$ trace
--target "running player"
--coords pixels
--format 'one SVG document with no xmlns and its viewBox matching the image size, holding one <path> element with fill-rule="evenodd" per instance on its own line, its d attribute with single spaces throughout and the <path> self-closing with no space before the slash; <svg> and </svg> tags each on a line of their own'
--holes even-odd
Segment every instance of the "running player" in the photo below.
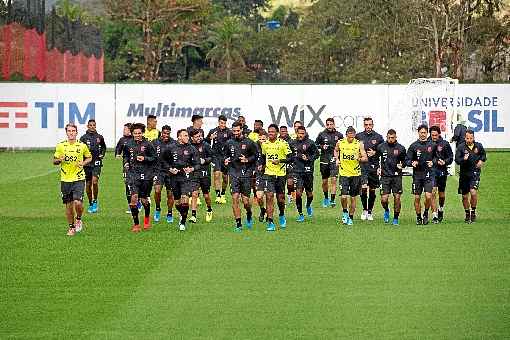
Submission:
<svg viewBox="0 0 510 340">
<path fill-rule="evenodd" d="M 141 231 L 139 220 L 139 211 L 137 205 L 140 198 L 144 211 L 144 230 L 148 230 L 151 228 L 150 219 L 150 203 L 148 200 L 152 189 L 153 179 L 153 164 L 156 160 L 157 156 L 153 146 L 148 140 L 143 137 L 145 130 L 145 125 L 138 123 L 131 125 L 131 130 L 133 137 L 126 145 L 124 149 L 124 164 L 127 174 L 127 181 L 130 192 L 131 199 L 130 206 L 134 224 L 133 225 L 131 231 L 136 233 Z"/>
<path fill-rule="evenodd" d="M 189 202 L 193 189 L 192 173 L 200 168 L 200 161 L 198 152 L 189 142 L 189 137 L 186 129 L 180 129 L 177 133 L 178 141 L 163 153 L 163 160 L 168 164 L 172 182 L 173 183 L 174 197 L 177 202 L 176 207 L 181 216 L 179 227 L 180 231 L 186 231 L 186 221 L 189 209 Z"/>
<path fill-rule="evenodd" d="M 160 132 L 157 128 L 157 119 L 155 115 L 148 115 L 147 118 L 146 123 L 147 121 L 146 129 L 143 136 L 144 137 L 149 141 L 151 142 L 159 138 L 160 134 Z"/>
<path fill-rule="evenodd" d="M 339 140 L 343 139 L 343 134 L 335 129 L 335 123 L 333 118 L 326 118 L 326 129 L 319 134 L 316 139 L 316 143 L 321 152 L 320 161 L 320 171 L 322 179 L 322 188 L 324 195 L 322 207 L 335 207 L 337 203 L 335 203 L 338 172 L 338 168 L 334 154 L 335 147 Z M 330 199 L 329 192 L 331 192 L 331 197 Z"/>
<path fill-rule="evenodd" d="M 303 213 L 302 194 L 305 189 L 307 198 L 306 205 L 306 209 L 308 217 L 312 217 L 313 211 L 311 204 L 313 200 L 314 164 L 315 160 L 319 157 L 319 152 L 315 143 L 308 137 L 304 126 L 299 126 L 297 132 L 297 138 L 290 143 L 290 147 L 292 152 L 292 161 L 293 165 L 292 178 L 296 192 L 296 205 L 299 216 L 296 222 L 304 222 L 305 218 Z"/>
<path fill-rule="evenodd" d="M 367 162 L 368 158 L 362 141 L 355 139 L 356 131 L 351 125 L 346 129 L 346 137 L 338 142 L 335 149 L 335 157 L 337 160 L 339 168 L 341 191 L 341 200 L 343 212 L 341 221 L 349 226 L 353 226 L 353 219 L 356 208 L 356 197 L 360 194 L 361 186 L 361 162 Z M 350 198 L 350 205 L 348 208 L 348 202 Z"/>
<path fill-rule="evenodd" d="M 89 203 L 88 212 L 91 213 L 97 213 L 98 209 L 98 202 L 97 202 L 99 191 L 98 184 L 102 166 L 102 161 L 105 155 L 106 147 L 103 136 L 96 132 L 96 122 L 94 119 L 90 119 L 87 124 L 87 131 L 80 139 L 81 142 L 86 144 L 92 155 L 92 161 L 84 167 L 86 182 L 86 191 Z"/>
<path fill-rule="evenodd" d="M 168 167 L 162 157 L 162 156 L 166 149 L 170 148 L 176 141 L 170 137 L 171 131 L 171 127 L 167 125 L 164 125 L 161 130 L 160 138 L 156 139 L 152 143 L 157 155 L 156 161 L 154 163 L 154 200 L 156 207 L 153 219 L 155 222 L 159 222 L 161 217 L 162 189 L 165 185 L 167 198 L 167 212 L 166 219 L 167 223 L 173 223 L 173 213 L 174 199 L 172 189 L 170 185 L 166 186 L 168 182 L 165 177 L 169 176 L 168 171 Z"/>
<path fill-rule="evenodd" d="M 275 231 L 275 225 L 273 221 L 274 200 L 275 193 L 277 197 L 277 203 L 279 210 L 279 219 L 280 229 L 286 228 L 285 208 L 285 193 L 286 171 L 286 165 L 291 159 L 291 151 L 287 142 L 278 138 L 279 127 L 275 124 L 271 124 L 268 128 L 268 140 L 262 144 L 262 153 L 265 164 L 265 172 L 264 172 L 267 188 L 266 195 L 267 231 Z"/>
<path fill-rule="evenodd" d="M 361 200 L 363 207 L 363 212 L 361 216 L 361 220 L 367 220 L 372 221 L 373 219 L 372 211 L 376 200 L 376 189 L 380 187 L 380 183 L 378 174 L 379 158 L 376 151 L 378 145 L 384 141 L 382 136 L 373 130 L 373 126 L 374 126 L 372 118 L 368 117 L 364 119 L 364 131 L 357 134 L 355 138 L 363 142 L 368 158 L 368 162 L 362 164 L 362 179 Z"/>
<path fill-rule="evenodd" d="M 241 198 L 246 212 L 246 228 L 251 229 L 253 225 L 252 212 L 250 200 L 251 184 L 251 179 L 255 169 L 257 158 L 257 148 L 254 142 L 244 136 L 242 130 L 242 124 L 236 121 L 232 126 L 233 138 L 227 141 L 224 150 L 225 165 L 228 167 L 228 171 L 230 178 L 232 197 L 232 204 L 233 214 L 236 222 L 235 231 L 239 233 L 242 229 L 241 216 L 241 211 L 239 205 Z"/>
<path fill-rule="evenodd" d="M 215 203 L 226 204 L 226 199 L 225 195 L 228 184 L 227 168 L 225 166 L 223 156 L 225 143 L 232 137 L 232 133 L 227 127 L 227 117 L 223 115 L 218 117 L 218 126 L 210 131 L 207 136 L 206 140 L 212 147 L 213 153 L 214 183 L 216 195 Z"/>
<path fill-rule="evenodd" d="M 295 196 L 295 188 L 293 178 L 293 166 L 292 162 L 291 162 L 286 165 L 287 177 L 287 200 L 288 204 L 291 204 L 293 199 Z M 279 129 L 279 139 L 280 139 L 288 143 L 288 144 L 296 138 L 292 139 L 289 135 L 287 126 L 286 126 L 281 125 Z"/>
<path fill-rule="evenodd" d="M 131 130 L 131 123 L 125 123 L 123 129 L 123 136 L 119 140 L 116 146 L 115 151 L 115 155 L 116 159 L 123 159 L 124 155 L 124 149 L 128 142 L 132 139 Z M 132 214 L 129 206 L 131 199 L 129 189 L 127 185 L 126 178 L 126 172 L 123 166 L 123 179 L 125 186 L 125 193 L 128 205 L 128 209 L 125 213 Z"/>
<path fill-rule="evenodd" d="M 83 226 L 81 220 L 83 212 L 83 195 L 85 183 L 85 172 L 83 167 L 92 161 L 92 155 L 84 143 L 77 141 L 77 128 L 75 124 L 70 123 L 65 126 L 67 140 L 57 144 L 54 155 L 53 164 L 61 166 L 61 194 L 63 203 L 66 207 L 66 218 L 69 225 L 67 235 L 74 236 L 76 232 L 80 232 Z"/>
<path fill-rule="evenodd" d="M 204 138 L 205 134 L 204 130 L 202 129 L 203 123 L 203 117 L 199 115 L 193 115 L 191 119 L 192 123 L 192 125 L 187 128 L 188 135 L 189 135 L 190 137 L 193 130 L 197 130 L 202 133 L 202 138 Z"/>
<path fill-rule="evenodd" d="M 465 213 L 465 223 L 472 223 L 476 221 L 476 210 L 478 198 L 477 194 L 479 187 L 481 170 L 487 160 L 485 150 L 481 143 L 475 141 L 474 136 L 474 132 L 471 130 L 467 130 L 465 134 L 465 143 L 459 143 L 457 146 L 455 160 L 460 166 L 459 184 L 458 193 L 462 195 L 462 200 Z"/>
<path fill-rule="evenodd" d="M 384 210 L 384 215 L 383 217 L 384 223 L 389 223 L 390 219 L 390 213 L 388 203 L 390 193 L 393 193 L 394 202 L 393 209 L 394 211 L 392 224 L 395 226 L 399 226 L 399 217 L 401 209 L 402 179 L 402 170 L 406 163 L 406 151 L 405 147 L 398 143 L 396 132 L 393 128 L 387 131 L 386 141 L 377 146 L 377 153 L 380 158 L 380 165 L 378 168 L 378 173 L 381 177 L 381 204 Z"/>
<path fill-rule="evenodd" d="M 412 143 L 407 152 L 407 166 L 413 166 L 413 183 L 412 185 L 414 197 L 414 203 L 416 214 L 416 225 L 427 225 L 429 222 L 429 218 L 428 214 L 431 206 L 433 182 L 433 176 L 434 156 L 436 152 L 436 147 L 434 142 L 428 140 L 428 129 L 426 125 L 420 125 L 418 128 L 418 133 L 419 139 L 413 143 Z M 421 211 L 421 196 L 422 192 L 425 192 L 424 212 L 422 218 Z"/>
<path fill-rule="evenodd" d="M 293 133 L 290 134 L 290 138 L 292 139 L 296 139 L 297 135 L 297 131 L 298 127 L 303 126 L 304 126 L 302 122 L 298 120 L 293 123 L 293 129 L 294 129 Z"/>
<path fill-rule="evenodd" d="M 249 133 L 248 138 L 249 138 L 256 143 L 259 139 L 259 133 L 262 128 L 263 130 L 263 121 L 261 120 L 255 120 L 254 124 L 254 128 L 252 132 Z"/>
<path fill-rule="evenodd" d="M 244 116 L 240 115 L 237 121 L 241 124 L 241 128 L 242 132 L 243 135 L 248 138 L 249 134 L 252 132 L 246 124 L 246 119 Z"/>
<path fill-rule="evenodd" d="M 206 222 L 210 222 L 212 220 L 213 214 L 211 203 L 210 189 L 211 187 L 211 165 L 213 154 L 212 149 L 208 143 L 204 141 L 202 133 L 200 130 L 193 130 L 191 133 L 191 141 L 196 150 L 197 150 L 200 162 L 200 168 L 193 173 L 194 189 L 192 195 L 192 200 L 191 204 L 192 212 L 191 222 L 196 223 L 196 216 L 198 201 L 198 190 L 202 190 L 207 207 L 206 218 Z"/>
<path fill-rule="evenodd" d="M 434 156 L 435 160 L 434 167 L 434 180 L 432 200 L 433 223 L 436 224 L 442 221 L 444 216 L 444 207 L 446 195 L 446 187 L 448 175 L 448 167 L 453 161 L 454 155 L 449 142 L 441 137 L 441 129 L 437 126 L 432 126 L 429 130 L 431 141 L 436 144 L 436 153 Z M 439 206 L 437 208 L 436 200 L 436 195 L 438 196 Z"/>
<path fill-rule="evenodd" d="M 279 129 L 279 139 L 280 139 L 287 142 L 288 143 L 293 139 L 289 135 L 287 126 L 283 126 L 282 124 Z"/>
</svg>

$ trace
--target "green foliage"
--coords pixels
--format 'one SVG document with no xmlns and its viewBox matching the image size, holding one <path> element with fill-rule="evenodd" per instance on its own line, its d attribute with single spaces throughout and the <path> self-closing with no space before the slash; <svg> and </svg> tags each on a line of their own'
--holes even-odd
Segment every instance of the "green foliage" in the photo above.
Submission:
<svg viewBox="0 0 510 340">
<path fill-rule="evenodd" d="M 68 19 L 71 21 L 79 21 L 85 23 L 89 20 L 89 15 L 87 11 L 82 7 L 78 4 L 73 3 L 71 0 L 57 0 L 56 5 L 57 15 Z"/>
<path fill-rule="evenodd" d="M 243 1 L 235 0 L 212 0 L 212 3 L 220 5 L 227 10 L 228 14 L 234 16 L 240 16 L 246 18 L 252 17 L 257 15 L 260 10 L 268 9 L 268 0 L 241 0 Z"/>
</svg>

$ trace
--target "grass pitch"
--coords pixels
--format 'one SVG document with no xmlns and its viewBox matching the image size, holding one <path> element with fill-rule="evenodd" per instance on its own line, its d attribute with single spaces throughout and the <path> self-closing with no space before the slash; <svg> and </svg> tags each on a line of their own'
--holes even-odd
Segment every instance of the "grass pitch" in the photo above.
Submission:
<svg viewBox="0 0 510 340">
<path fill-rule="evenodd" d="M 133 339 L 193 339 L 214 338 L 261 339 L 316 338 L 418 339 L 510 338 L 510 187 L 507 172 L 510 167 L 510 153 L 491 152 L 482 175 L 478 210 L 479 222 L 470 226 L 463 223 L 463 212 L 455 178 L 449 178 L 445 222 L 425 228 L 415 227 L 409 178 L 406 177 L 400 228 L 383 225 L 380 204 L 376 204 L 376 222 L 361 223 L 358 213 L 351 231 L 337 223 L 341 208 L 327 209 L 319 207 L 322 196 L 320 185 L 316 182 L 315 217 L 302 225 L 294 222 L 297 215 L 293 205 L 287 208 L 288 226 L 286 231 L 267 233 L 262 224 L 256 223 L 254 230 L 234 233 L 230 206 L 214 205 L 214 221 L 206 225 L 204 205 L 199 212 L 199 222 L 183 233 L 165 222 L 154 224 L 153 230 L 135 235 L 129 232 L 132 221 L 126 211 L 120 162 L 108 155 L 100 182 L 99 213 L 84 215 L 85 231 L 73 238 L 65 236 L 67 226 L 59 193 L 59 174 L 51 164 L 52 152 L 0 152 L 0 215 L 2 260 L 0 264 L 0 338 Z"/>
</svg>

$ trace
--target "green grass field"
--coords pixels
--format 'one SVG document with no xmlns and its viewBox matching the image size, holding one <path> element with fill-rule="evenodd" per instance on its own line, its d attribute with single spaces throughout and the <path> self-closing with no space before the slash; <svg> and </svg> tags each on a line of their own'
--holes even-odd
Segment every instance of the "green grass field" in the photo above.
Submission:
<svg viewBox="0 0 510 340">
<path fill-rule="evenodd" d="M 65 235 L 67 227 L 60 198 L 58 172 L 50 163 L 52 152 L 36 152 L 0 153 L 0 223 L 1 229 L 0 338 L 131 339 L 289 339 L 356 338 L 379 339 L 510 339 L 510 187 L 507 173 L 510 166 L 510 153 L 489 152 L 487 165 L 482 174 L 478 223 L 471 225 L 464 224 L 460 198 L 456 193 L 456 178 L 449 178 L 445 223 L 424 228 L 415 227 L 409 177 L 406 181 L 401 225 L 398 229 L 383 225 L 380 204 L 376 205 L 376 222 L 363 223 L 357 218 L 351 231 L 338 224 L 339 209 L 320 208 L 321 188 L 316 184 L 315 217 L 303 224 L 295 224 L 295 206 L 288 207 L 288 230 L 268 233 L 259 222 L 253 230 L 234 234 L 230 206 L 216 206 L 214 223 L 205 224 L 203 207 L 199 214 L 202 221 L 179 233 L 176 224 L 159 223 L 149 232 L 130 234 L 131 218 L 127 215 L 119 163 L 109 153 L 100 182 L 100 213 L 84 216 L 85 232 L 71 239 Z"/>
</svg>

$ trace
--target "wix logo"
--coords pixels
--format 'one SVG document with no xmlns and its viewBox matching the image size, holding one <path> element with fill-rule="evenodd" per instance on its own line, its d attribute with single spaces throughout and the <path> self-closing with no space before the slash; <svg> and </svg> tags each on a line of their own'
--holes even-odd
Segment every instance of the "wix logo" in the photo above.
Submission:
<svg viewBox="0 0 510 340">
<path fill-rule="evenodd" d="M 297 120 L 301 120 L 307 129 L 315 124 L 319 124 L 322 128 L 325 124 L 320 117 L 327 105 L 323 105 L 317 109 L 309 105 L 304 106 L 302 105 L 294 105 L 291 110 L 286 106 L 281 106 L 278 108 L 268 105 L 269 111 L 270 111 L 271 119 L 274 124 L 292 126 L 295 121 Z M 284 116 L 285 121 L 282 122 L 282 116 Z M 307 120 L 308 117 L 312 119 Z"/>
</svg>

